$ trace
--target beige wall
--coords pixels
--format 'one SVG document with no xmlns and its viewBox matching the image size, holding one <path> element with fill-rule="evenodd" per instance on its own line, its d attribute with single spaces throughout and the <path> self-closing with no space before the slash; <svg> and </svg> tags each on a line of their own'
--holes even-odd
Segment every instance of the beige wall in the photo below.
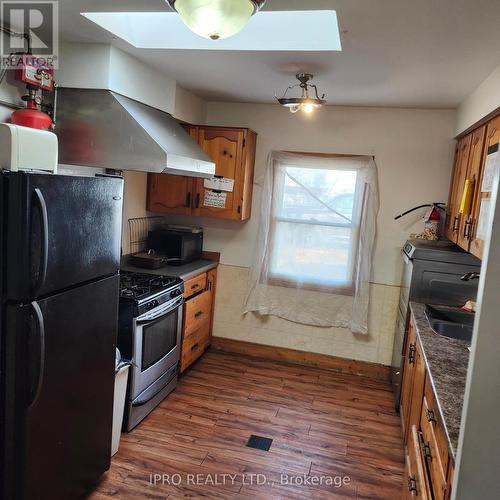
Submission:
<svg viewBox="0 0 500 500">
<path fill-rule="evenodd" d="M 457 111 L 456 135 L 462 132 L 496 109 L 500 107 L 500 66 L 493 71 L 489 77 L 485 80 L 462 102 Z"/>
<path fill-rule="evenodd" d="M 176 87 L 175 109 L 173 114 L 176 119 L 193 124 L 204 124 L 206 119 L 207 107 L 206 101 L 180 86 L 179 84 Z"/>
<path fill-rule="evenodd" d="M 252 219 L 245 223 L 185 217 L 170 217 L 173 222 L 202 225 L 205 230 L 205 249 L 221 252 L 221 262 L 216 305 L 214 334 L 218 336 L 386 364 L 390 364 L 399 290 L 401 266 L 400 254 L 402 246 L 410 232 L 421 230 L 420 218 L 423 212 L 396 223 L 393 217 L 408 208 L 425 202 L 446 201 L 450 177 L 454 142 L 455 111 L 447 110 L 430 110 L 336 107 L 329 106 L 309 118 L 301 114 L 293 115 L 278 106 L 222 103 L 208 103 L 207 124 L 250 127 L 259 133 L 256 166 L 256 181 L 261 177 L 269 150 L 286 150 L 364 154 L 375 155 L 379 170 L 381 204 L 378 225 L 377 246 L 374 259 L 374 282 L 371 288 L 371 304 L 369 320 L 369 336 L 357 336 L 344 329 L 307 327 L 273 317 L 262 319 L 252 314 L 245 317 L 241 315 L 249 267 L 251 263 L 258 222 L 258 209 L 260 201 L 260 188 L 255 187 Z M 325 295 L 325 307 L 328 303 L 328 295 Z"/>
<path fill-rule="evenodd" d="M 446 110 L 431 110 L 341 107 L 328 106 L 311 117 L 300 114 L 293 115 L 279 106 L 246 104 L 208 103 L 207 123 L 213 125 L 244 126 L 252 128 L 259 134 L 256 163 L 256 182 L 262 175 L 270 150 L 287 150 L 363 154 L 374 155 L 379 169 L 380 208 L 378 222 L 378 234 L 374 260 L 374 282 L 392 285 L 400 283 L 400 250 L 410 232 L 420 230 L 422 211 L 399 221 L 394 221 L 394 216 L 418 204 L 435 201 L 447 201 L 454 144 L 455 111 Z M 260 188 L 255 187 L 252 219 L 246 223 L 216 221 L 208 219 L 201 222 L 205 229 L 207 250 L 221 251 L 224 264 L 247 267 L 251 264 L 254 243 L 258 222 L 258 209 L 260 201 Z"/>
</svg>

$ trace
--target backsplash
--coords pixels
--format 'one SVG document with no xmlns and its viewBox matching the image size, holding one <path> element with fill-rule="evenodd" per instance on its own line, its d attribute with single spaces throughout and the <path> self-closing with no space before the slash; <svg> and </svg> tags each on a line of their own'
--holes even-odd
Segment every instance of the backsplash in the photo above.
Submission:
<svg viewBox="0 0 500 500">
<path fill-rule="evenodd" d="M 248 268 L 224 265 L 219 265 L 213 336 L 226 338 L 311 352 L 387 365 L 391 363 L 394 334 L 400 287 L 376 284 L 371 284 L 370 293 L 369 335 L 353 335 L 349 330 L 340 328 L 321 328 L 293 323 L 274 316 L 261 317 L 252 313 L 242 316 L 243 305 L 247 291 Z M 329 294 L 324 294 L 325 301 L 329 301 Z"/>
</svg>

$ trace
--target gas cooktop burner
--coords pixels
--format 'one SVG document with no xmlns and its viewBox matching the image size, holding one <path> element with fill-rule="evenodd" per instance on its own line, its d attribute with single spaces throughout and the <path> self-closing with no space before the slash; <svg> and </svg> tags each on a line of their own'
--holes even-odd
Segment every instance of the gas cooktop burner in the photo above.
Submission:
<svg viewBox="0 0 500 500">
<path fill-rule="evenodd" d="M 120 298 L 133 299 L 137 301 L 140 301 L 156 295 L 161 292 L 169 290 L 174 287 L 179 285 L 183 281 L 179 278 L 147 274 L 123 271 L 120 272 Z"/>
</svg>

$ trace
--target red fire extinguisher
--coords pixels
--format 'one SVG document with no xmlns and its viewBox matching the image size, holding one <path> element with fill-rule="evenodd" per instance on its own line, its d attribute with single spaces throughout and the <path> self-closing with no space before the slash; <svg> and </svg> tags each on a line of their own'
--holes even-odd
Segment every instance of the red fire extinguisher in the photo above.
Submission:
<svg viewBox="0 0 500 500">
<path fill-rule="evenodd" d="M 52 92 L 54 89 L 54 69 L 52 65 L 39 61 L 39 59 L 29 54 L 22 54 L 19 59 L 15 75 L 16 79 L 26 84 L 28 94 L 21 98 L 27 103 L 26 108 L 14 111 L 11 116 L 11 122 L 14 124 L 39 129 L 48 129 L 52 127 L 53 122 L 51 117 L 40 109 L 42 102 L 42 96 L 37 93 L 41 90 Z"/>
<path fill-rule="evenodd" d="M 411 235 L 412 239 L 438 240 L 440 236 L 440 232 L 441 216 L 440 211 L 445 211 L 445 203 L 439 202 L 435 202 L 430 204 L 424 204 L 410 209 L 395 217 L 395 221 L 414 211 L 426 207 L 430 208 L 427 212 L 424 217 L 425 228 L 423 233 L 416 235 Z"/>
</svg>

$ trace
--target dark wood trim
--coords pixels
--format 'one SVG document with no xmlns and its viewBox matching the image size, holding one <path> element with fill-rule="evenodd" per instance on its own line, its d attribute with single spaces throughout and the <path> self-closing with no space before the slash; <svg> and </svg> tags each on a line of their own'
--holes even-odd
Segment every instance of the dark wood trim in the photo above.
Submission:
<svg viewBox="0 0 500 500">
<path fill-rule="evenodd" d="M 361 154 L 353 154 L 331 153 L 320 153 L 312 152 L 296 151 L 284 150 L 283 153 L 294 154 L 322 158 L 360 158 L 364 157 L 375 158 L 375 155 Z"/>
<path fill-rule="evenodd" d="M 220 256 L 221 256 L 220 252 L 216 252 L 204 251 L 202 253 L 202 258 L 204 259 L 213 261 L 219 263 L 220 261 Z"/>
<path fill-rule="evenodd" d="M 390 367 L 375 363 L 353 360 L 315 353 L 295 350 L 281 347 L 271 346 L 236 340 L 218 337 L 212 337 L 211 350 L 228 353 L 244 355 L 246 356 L 290 363 L 294 364 L 312 366 L 348 374 L 362 375 L 368 377 L 379 380 L 387 381 L 391 381 L 391 371 Z"/>
<path fill-rule="evenodd" d="M 500 106 L 482 118 L 477 122 L 459 134 L 454 138 L 458 140 L 474 131 L 500 115 Z"/>
</svg>

